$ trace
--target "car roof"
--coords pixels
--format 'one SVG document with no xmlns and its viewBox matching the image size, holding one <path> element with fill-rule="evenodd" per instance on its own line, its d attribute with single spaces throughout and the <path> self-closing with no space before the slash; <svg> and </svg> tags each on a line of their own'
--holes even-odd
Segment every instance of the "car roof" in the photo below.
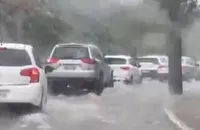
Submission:
<svg viewBox="0 0 200 130">
<path fill-rule="evenodd" d="M 158 58 L 156 59 L 163 58 L 168 58 L 168 56 L 164 55 L 145 55 L 147 56 L 142 56 L 137 58 Z"/>
<path fill-rule="evenodd" d="M 0 43 L 0 47 L 5 47 L 10 49 L 14 49 L 25 50 L 31 50 L 33 47 L 31 45 L 19 43 Z"/>
<path fill-rule="evenodd" d="M 75 46 L 88 47 L 97 47 L 97 46 L 91 43 L 58 43 L 60 44 L 56 44 L 56 47 L 69 46 L 74 45 Z"/>
<path fill-rule="evenodd" d="M 116 58 L 129 59 L 133 57 L 126 55 L 125 55 L 106 55 L 105 58 Z"/>
</svg>

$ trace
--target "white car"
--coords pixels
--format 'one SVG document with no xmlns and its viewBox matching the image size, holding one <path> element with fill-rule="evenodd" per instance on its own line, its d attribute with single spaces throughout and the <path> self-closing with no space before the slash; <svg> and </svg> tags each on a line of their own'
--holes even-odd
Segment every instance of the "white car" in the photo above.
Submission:
<svg viewBox="0 0 200 130">
<path fill-rule="evenodd" d="M 138 58 L 139 64 L 140 62 L 143 77 L 149 77 L 153 79 L 158 79 L 162 81 L 163 80 L 168 78 L 168 57 L 164 55 L 146 55 L 148 56 L 143 56 Z"/>
<path fill-rule="evenodd" d="M 183 80 L 188 81 L 192 80 L 190 79 L 195 79 L 197 68 L 196 62 L 193 58 L 185 56 L 182 56 L 182 68 Z"/>
<path fill-rule="evenodd" d="M 130 56 L 122 55 L 109 55 L 105 56 L 105 58 L 106 63 L 108 63 L 113 70 L 114 72 L 113 77 L 115 81 L 122 81 L 127 84 L 137 83 L 140 84 L 142 83 L 142 77 L 141 70 L 140 70 L 138 65 L 137 65 L 135 60 Z"/>
<path fill-rule="evenodd" d="M 45 73 L 40 62 L 40 60 L 36 52 L 32 46 L 18 43 L 1 43 L 0 46 L 0 103 L 7 104 L 11 106 L 15 106 L 20 109 L 28 105 L 34 108 L 36 107 L 40 109 L 42 109 L 46 103 L 47 101 L 47 81 Z"/>
</svg>

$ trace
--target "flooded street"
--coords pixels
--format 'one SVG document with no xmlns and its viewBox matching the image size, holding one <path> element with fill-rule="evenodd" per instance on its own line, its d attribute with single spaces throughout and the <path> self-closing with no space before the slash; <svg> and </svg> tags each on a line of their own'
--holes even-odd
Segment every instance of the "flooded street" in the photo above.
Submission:
<svg viewBox="0 0 200 130">
<path fill-rule="evenodd" d="M 107 88 L 104 94 L 100 97 L 91 94 L 80 96 L 75 96 L 67 97 L 62 95 L 55 97 L 50 96 L 46 109 L 44 113 L 35 113 L 22 115 L 14 117 L 5 111 L 2 111 L 0 121 L 0 129 L 3 130 L 64 130 L 69 127 L 72 130 L 94 130 L 92 129 L 101 130 L 123 130 L 121 129 L 130 130 L 158 130 L 161 128 L 164 130 L 176 130 L 167 117 L 164 112 L 164 109 L 167 98 L 167 85 L 155 81 L 151 83 L 144 83 L 143 85 L 129 86 L 125 86 L 121 84 L 117 83 L 114 89 Z"/>
</svg>

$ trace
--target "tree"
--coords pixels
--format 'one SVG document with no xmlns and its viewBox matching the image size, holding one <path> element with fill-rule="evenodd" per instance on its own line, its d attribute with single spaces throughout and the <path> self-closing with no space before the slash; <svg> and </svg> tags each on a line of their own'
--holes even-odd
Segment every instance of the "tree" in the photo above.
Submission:
<svg viewBox="0 0 200 130">
<path fill-rule="evenodd" d="M 72 27 L 65 21 L 55 15 L 52 15 L 51 11 L 46 9 L 44 0 L 43 1 L 33 0 L 0 0 L 0 4 L 2 8 L 1 16 L 2 24 L 6 27 L 8 32 L 9 32 L 10 36 L 14 41 L 21 42 L 25 42 L 29 41 L 31 43 L 43 44 L 44 45 L 51 44 L 55 44 L 62 40 L 62 36 L 65 37 L 72 31 Z"/>
<path fill-rule="evenodd" d="M 168 36 L 169 36 L 169 41 L 168 46 L 169 46 L 168 50 L 169 50 L 168 54 L 169 58 L 169 89 L 172 94 L 181 94 L 183 93 L 182 84 L 182 70 L 181 66 L 182 62 L 181 58 L 182 54 L 182 43 L 181 32 L 181 28 L 185 27 L 189 22 L 187 22 L 191 19 L 187 16 L 190 16 L 196 6 L 197 2 L 196 0 L 160 0 L 161 9 L 162 8 L 167 9 L 169 18 L 171 20 L 172 24 L 172 26 Z"/>
<path fill-rule="evenodd" d="M 24 37 L 25 39 L 29 39 L 35 43 L 47 45 L 50 44 L 56 44 L 62 40 L 62 37 L 67 37 L 65 36 L 69 35 L 72 30 L 72 27 L 64 21 L 56 17 L 52 17 L 47 15 L 46 16 L 42 15 L 40 15 L 34 14 L 36 15 L 27 16 L 24 21 L 23 24 L 23 31 Z"/>
</svg>

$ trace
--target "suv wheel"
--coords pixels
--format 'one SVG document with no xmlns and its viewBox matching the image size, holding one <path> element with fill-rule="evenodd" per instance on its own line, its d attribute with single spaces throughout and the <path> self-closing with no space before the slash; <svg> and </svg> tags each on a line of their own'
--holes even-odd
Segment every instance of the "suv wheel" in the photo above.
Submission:
<svg viewBox="0 0 200 130">
<path fill-rule="evenodd" d="M 93 92 L 97 95 L 100 96 L 102 93 L 104 89 L 103 76 L 102 74 L 101 74 L 99 79 L 95 80 L 94 84 L 94 88 Z"/>
<path fill-rule="evenodd" d="M 51 93 L 50 91 L 51 94 L 56 96 L 60 94 L 61 94 L 62 90 L 63 85 L 62 87 L 61 83 L 57 82 L 58 81 L 53 81 L 52 83 L 51 81 L 50 88 Z"/>
</svg>

